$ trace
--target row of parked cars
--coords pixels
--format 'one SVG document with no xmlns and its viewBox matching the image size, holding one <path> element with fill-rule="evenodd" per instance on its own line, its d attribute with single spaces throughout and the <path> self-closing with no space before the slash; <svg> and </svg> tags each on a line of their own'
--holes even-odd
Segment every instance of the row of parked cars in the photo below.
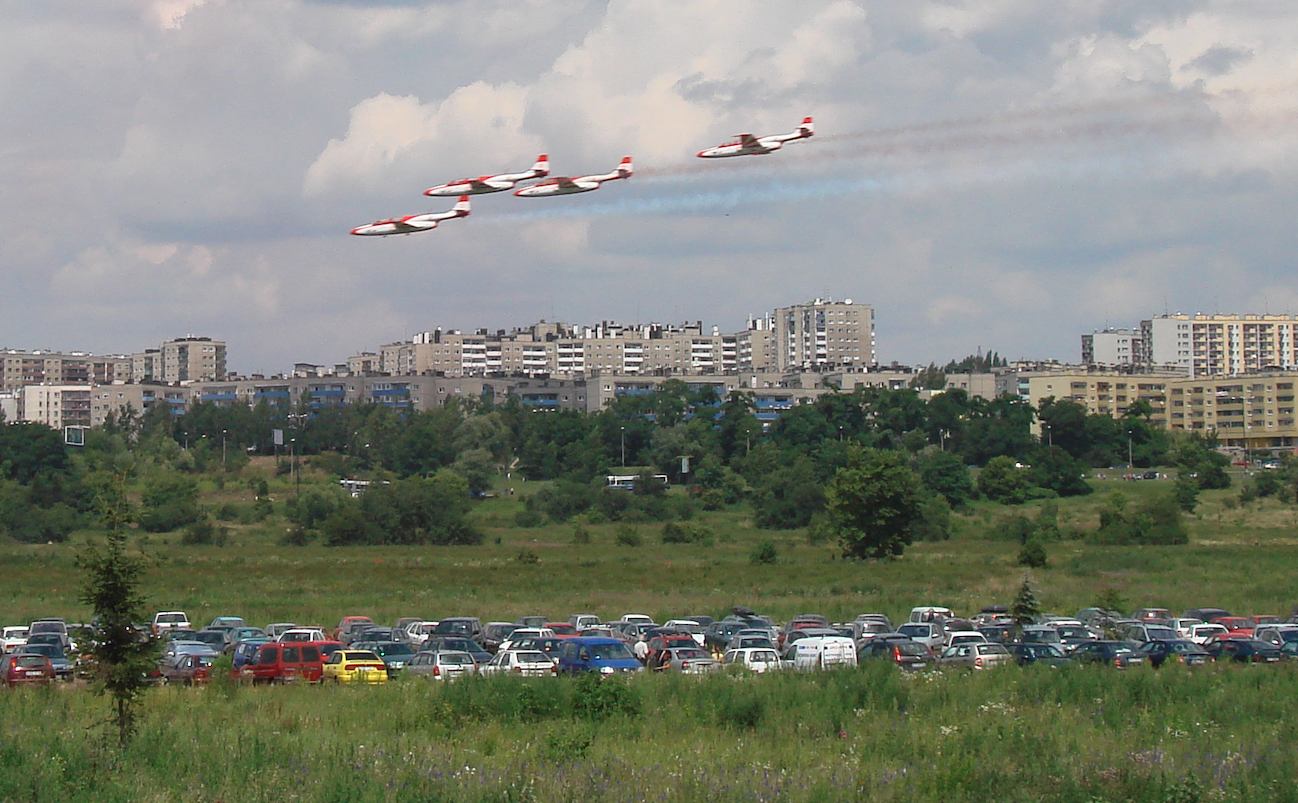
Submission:
<svg viewBox="0 0 1298 803">
<path fill-rule="evenodd" d="M 720 620 L 707 616 L 685 616 L 659 624 L 644 614 L 628 614 L 609 622 L 591 614 L 575 614 L 562 622 L 540 615 L 520 617 L 513 622 L 482 622 L 476 617 L 400 618 L 389 627 L 364 616 L 345 616 L 332 628 L 281 621 L 256 628 L 237 616 L 219 616 L 197 630 L 183 611 L 161 611 L 142 632 L 165 642 L 154 678 L 160 682 L 199 683 L 209 680 L 217 657 L 228 653 L 236 677 L 252 683 L 307 682 L 376 684 L 403 675 L 446 681 L 471 675 L 553 676 L 586 672 L 613 674 L 646 671 L 705 673 L 732 667 L 761 672 L 790 668 L 808 670 L 856 666 L 865 661 L 887 660 L 906 670 L 948 666 L 981 669 L 1004 664 L 1063 666 L 1096 662 L 1119 667 L 1176 663 L 1193 666 L 1219 660 L 1275 664 L 1298 655 L 1298 625 L 1273 616 L 1236 616 L 1217 608 L 1194 609 L 1177 618 L 1165 609 L 1145 608 L 1127 616 L 1090 607 L 1071 617 L 1048 615 L 1027 626 L 1012 619 L 1005 609 L 993 606 L 965 619 L 946 608 L 929 606 L 912 609 L 907 621 L 896 625 L 884 614 L 862 614 L 849 622 L 832 622 L 816 614 L 799 615 L 781 625 L 742 606 Z M 83 627 L 47 619 L 3 629 L 4 679 L 9 686 L 72 678 L 77 669 L 75 635 Z"/>
</svg>

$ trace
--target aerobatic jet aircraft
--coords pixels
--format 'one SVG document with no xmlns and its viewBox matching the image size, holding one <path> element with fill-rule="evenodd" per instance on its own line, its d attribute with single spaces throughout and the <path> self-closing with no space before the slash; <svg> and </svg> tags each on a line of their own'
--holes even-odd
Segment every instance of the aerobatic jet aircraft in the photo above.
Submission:
<svg viewBox="0 0 1298 803">
<path fill-rule="evenodd" d="M 435 229 L 440 221 L 468 216 L 470 212 L 470 202 L 468 196 L 464 194 L 450 211 L 438 213 L 428 213 L 381 220 L 351 230 L 351 234 L 361 236 L 386 236 L 400 234 L 408 234 Z"/>
<path fill-rule="evenodd" d="M 633 172 L 631 156 L 626 156 L 612 173 L 577 177 L 561 177 L 551 178 L 528 187 L 515 191 L 514 195 L 522 197 L 538 197 L 579 193 L 596 190 L 606 181 L 630 178 Z"/>
<path fill-rule="evenodd" d="M 696 156 L 704 158 L 718 158 L 748 155 L 764 155 L 781 148 L 785 142 L 812 137 L 814 133 L 813 117 L 806 117 L 795 132 L 757 137 L 747 133 L 738 135 L 735 141 L 701 151 Z"/>
<path fill-rule="evenodd" d="M 428 196 L 449 196 L 493 193 L 511 189 L 520 181 L 548 176 L 549 166 L 547 155 L 541 153 L 530 170 L 521 173 L 503 174 L 460 179 L 425 190 L 424 194 Z"/>
</svg>

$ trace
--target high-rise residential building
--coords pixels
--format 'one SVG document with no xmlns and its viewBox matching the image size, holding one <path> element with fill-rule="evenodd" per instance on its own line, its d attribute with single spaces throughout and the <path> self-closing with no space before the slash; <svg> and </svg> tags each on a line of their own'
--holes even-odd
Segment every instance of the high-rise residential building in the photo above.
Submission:
<svg viewBox="0 0 1298 803">
<path fill-rule="evenodd" d="M 226 344 L 222 341 L 215 341 L 210 338 L 191 335 L 162 343 L 160 351 L 162 368 L 161 382 L 169 383 L 199 381 L 215 381 L 225 378 L 227 373 L 226 356 Z"/>
<path fill-rule="evenodd" d="M 852 304 L 851 298 L 840 302 L 817 299 L 809 303 L 775 309 L 772 315 L 777 370 L 793 370 L 807 368 L 866 368 L 876 363 L 873 312 L 871 305 Z"/>
<path fill-rule="evenodd" d="M 96 356 L 81 352 L 66 353 L 38 350 L 34 351 L 4 350 L 0 352 L 0 390 L 15 391 L 26 385 L 47 383 L 58 384 L 110 383 L 114 381 L 129 381 L 130 359 L 122 356 Z"/>
<path fill-rule="evenodd" d="M 1082 337 L 1082 363 L 1086 365 L 1118 366 L 1136 364 L 1144 361 L 1145 350 L 1140 330 L 1109 328 Z"/>
<path fill-rule="evenodd" d="M 1175 365 L 1186 369 L 1191 377 L 1224 376 L 1279 370 L 1288 370 L 1298 367 L 1298 317 L 1291 315 L 1182 314 L 1178 313 L 1157 317 L 1141 322 L 1142 337 L 1148 345 L 1147 360 L 1152 365 Z"/>
<path fill-rule="evenodd" d="M 56 429 L 74 426 L 89 428 L 92 424 L 92 386 L 86 383 L 53 385 L 47 384 L 27 385 L 22 390 L 21 416 L 23 420 L 41 423 Z"/>
</svg>

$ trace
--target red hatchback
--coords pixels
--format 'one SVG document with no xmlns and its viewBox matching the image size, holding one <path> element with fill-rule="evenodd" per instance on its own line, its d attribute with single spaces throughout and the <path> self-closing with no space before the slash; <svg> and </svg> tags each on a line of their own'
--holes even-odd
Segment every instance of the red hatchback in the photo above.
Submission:
<svg viewBox="0 0 1298 803">
<path fill-rule="evenodd" d="M 45 685 L 55 680 L 55 671 L 49 658 L 43 655 L 35 654 L 6 655 L 3 660 L 4 681 L 8 686 L 25 685 Z"/>
</svg>

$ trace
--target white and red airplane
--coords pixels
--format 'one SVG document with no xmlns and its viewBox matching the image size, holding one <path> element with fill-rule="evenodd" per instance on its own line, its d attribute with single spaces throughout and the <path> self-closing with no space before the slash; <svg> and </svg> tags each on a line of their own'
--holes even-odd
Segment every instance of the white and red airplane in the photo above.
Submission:
<svg viewBox="0 0 1298 803">
<path fill-rule="evenodd" d="M 718 158 L 749 155 L 764 155 L 781 148 L 785 142 L 808 138 L 814 135 L 814 126 L 812 117 L 806 117 L 795 132 L 757 137 L 747 133 L 738 135 L 735 141 L 700 151 L 696 156 L 704 158 Z"/>
<path fill-rule="evenodd" d="M 528 187 L 515 191 L 514 195 L 521 197 L 539 197 L 580 193 L 596 190 L 606 181 L 629 178 L 633 175 L 632 158 L 628 156 L 623 158 L 613 172 L 605 174 L 576 177 L 561 177 L 551 178 Z"/>
<path fill-rule="evenodd" d="M 428 213 L 381 220 L 351 230 L 351 234 L 361 236 L 384 236 L 415 233 L 435 229 L 440 221 L 463 217 L 470 215 L 470 201 L 468 195 L 463 195 L 450 211 L 438 213 Z"/>
<path fill-rule="evenodd" d="M 460 179 L 425 190 L 424 194 L 428 196 L 450 196 L 494 193 L 514 188 L 517 182 L 535 178 L 542 178 L 549 174 L 548 156 L 541 153 L 530 170 L 521 173 L 503 174 Z"/>
</svg>

